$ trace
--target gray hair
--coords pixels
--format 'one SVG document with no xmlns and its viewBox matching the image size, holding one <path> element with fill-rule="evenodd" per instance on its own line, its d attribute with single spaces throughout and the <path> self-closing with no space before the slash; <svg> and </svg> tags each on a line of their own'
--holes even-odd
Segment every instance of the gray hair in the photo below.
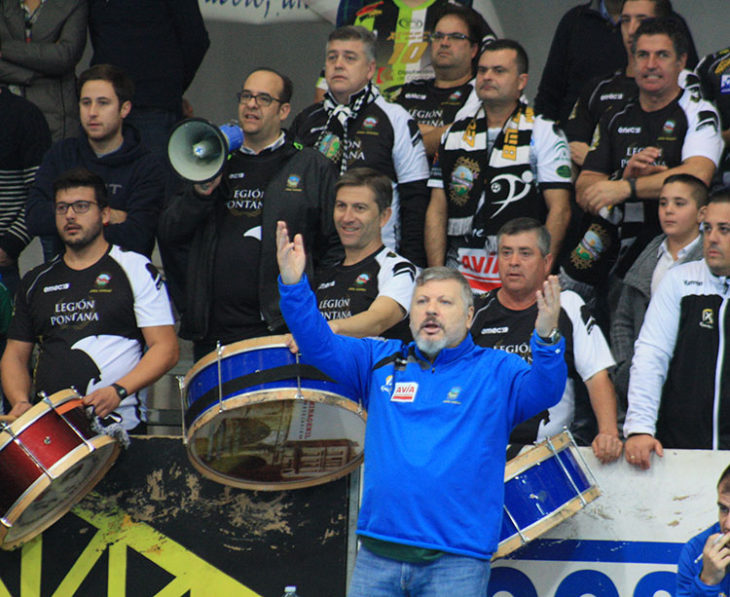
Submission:
<svg viewBox="0 0 730 597">
<path fill-rule="evenodd" d="M 535 231 L 537 236 L 537 244 L 542 256 L 545 257 L 550 253 L 551 237 L 544 225 L 534 218 L 520 217 L 511 220 L 505 223 L 499 230 L 497 234 L 498 246 L 501 241 L 502 236 L 512 236 L 524 232 Z"/>
<path fill-rule="evenodd" d="M 376 47 L 376 36 L 370 31 L 361 26 L 348 25 L 337 28 L 328 35 L 327 49 L 331 41 L 362 41 L 365 54 L 369 62 L 375 61 Z"/>
<path fill-rule="evenodd" d="M 459 283 L 461 288 L 461 293 L 466 312 L 474 303 L 472 290 L 467 280 L 461 273 L 456 270 L 441 266 L 423 269 L 417 277 L 415 281 L 415 288 L 418 288 L 431 281 L 453 280 Z"/>
</svg>

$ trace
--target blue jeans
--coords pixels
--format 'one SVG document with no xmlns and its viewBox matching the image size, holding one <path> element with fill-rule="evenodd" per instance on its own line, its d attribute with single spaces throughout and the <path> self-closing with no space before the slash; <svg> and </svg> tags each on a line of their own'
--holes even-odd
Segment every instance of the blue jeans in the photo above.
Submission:
<svg viewBox="0 0 730 597">
<path fill-rule="evenodd" d="M 347 597 L 486 597 L 490 571 L 490 561 L 470 557 L 446 554 L 428 564 L 413 564 L 380 557 L 361 546 L 358 553 Z"/>
</svg>

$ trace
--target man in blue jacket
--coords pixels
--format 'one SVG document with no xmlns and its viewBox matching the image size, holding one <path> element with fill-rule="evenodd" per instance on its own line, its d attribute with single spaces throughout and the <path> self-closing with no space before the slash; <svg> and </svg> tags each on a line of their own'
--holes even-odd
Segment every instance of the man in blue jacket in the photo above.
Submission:
<svg viewBox="0 0 730 597">
<path fill-rule="evenodd" d="M 717 488 L 718 494 L 717 504 L 719 513 L 719 521 L 715 524 L 690 540 L 684 547 L 680 557 L 678 568 L 676 597 L 721 597 L 730 595 L 730 575 L 727 568 L 730 563 L 730 496 L 730 466 L 728 466 L 721 475 Z"/>
<path fill-rule="evenodd" d="M 418 276 L 411 306 L 410 327 L 415 341 L 408 344 L 395 340 L 356 339 L 335 335 L 320 314 L 304 273 L 306 258 L 301 234 L 291 243 L 286 225 L 279 221 L 277 231 L 281 310 L 305 360 L 360 396 L 369 413 L 365 447 L 366 466 L 358 532 L 362 543 L 348 594 L 352 597 L 396 595 L 451 594 L 467 597 L 485 596 L 490 572 L 489 560 L 497 547 L 504 497 L 505 448 L 513 425 L 558 402 L 566 382 L 565 343 L 557 330 L 560 302 L 558 281 L 553 275 L 537 294 L 538 314 L 531 343 L 534 361 L 531 367 L 516 355 L 476 346 L 468 333 L 473 315 L 472 293 L 468 283 L 458 272 L 445 268 L 429 268 Z"/>
<path fill-rule="evenodd" d="M 111 211 L 111 222 L 105 229 L 105 238 L 112 244 L 150 256 L 154 247 L 157 222 L 164 198 L 164 171 L 162 165 L 141 141 L 139 131 L 124 122 L 130 111 L 134 85 L 125 72 L 114 66 L 102 64 L 92 67 L 81 74 L 78 80 L 80 117 L 82 128 L 78 137 L 64 139 L 53 145 L 43 159 L 26 204 L 26 226 L 31 236 L 41 236 L 44 246 L 44 256 L 47 261 L 53 258 L 63 247 L 57 235 L 53 199 L 53 181 L 66 171 L 82 166 L 105 180 Z"/>
</svg>

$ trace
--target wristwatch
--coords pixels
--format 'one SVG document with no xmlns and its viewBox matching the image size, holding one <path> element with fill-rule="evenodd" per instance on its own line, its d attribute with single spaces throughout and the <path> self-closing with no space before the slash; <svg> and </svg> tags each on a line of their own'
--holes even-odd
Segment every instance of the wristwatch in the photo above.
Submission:
<svg viewBox="0 0 730 597">
<path fill-rule="evenodd" d="M 538 334 L 537 337 L 541 344 L 548 345 L 554 345 L 558 343 L 561 337 L 561 333 L 557 327 L 551 330 L 550 334 L 546 338 Z"/>
<path fill-rule="evenodd" d="M 115 383 L 110 384 L 115 390 L 120 400 L 122 400 L 128 396 L 128 391 L 124 387 L 119 384 Z"/>
</svg>

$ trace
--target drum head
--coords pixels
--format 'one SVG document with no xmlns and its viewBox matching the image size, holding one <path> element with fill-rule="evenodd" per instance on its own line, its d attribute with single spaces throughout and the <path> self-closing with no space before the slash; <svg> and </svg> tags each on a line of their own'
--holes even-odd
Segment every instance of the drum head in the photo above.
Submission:
<svg viewBox="0 0 730 597">
<path fill-rule="evenodd" d="M 308 487 L 336 479 L 355 469 L 362 461 L 365 430 L 365 413 L 351 400 L 322 391 L 301 388 L 302 397 L 297 397 L 294 390 L 285 388 L 259 391 L 228 399 L 210 409 L 195 421 L 188 431 L 188 453 L 192 463 L 201 474 L 222 484 L 253 490 L 278 490 Z"/>
<path fill-rule="evenodd" d="M 0 525 L 0 548 L 5 549 L 14 549 L 38 535 L 68 512 L 74 504 L 86 495 L 106 473 L 115 461 L 120 451 L 120 444 L 109 436 L 98 436 L 88 441 L 95 449 L 90 452 L 86 445 L 82 445 L 61 460 L 49 470 L 54 479 L 50 479 L 44 475 L 28 490 L 19 502 L 5 518 L 12 525 L 8 528 Z"/>
</svg>

